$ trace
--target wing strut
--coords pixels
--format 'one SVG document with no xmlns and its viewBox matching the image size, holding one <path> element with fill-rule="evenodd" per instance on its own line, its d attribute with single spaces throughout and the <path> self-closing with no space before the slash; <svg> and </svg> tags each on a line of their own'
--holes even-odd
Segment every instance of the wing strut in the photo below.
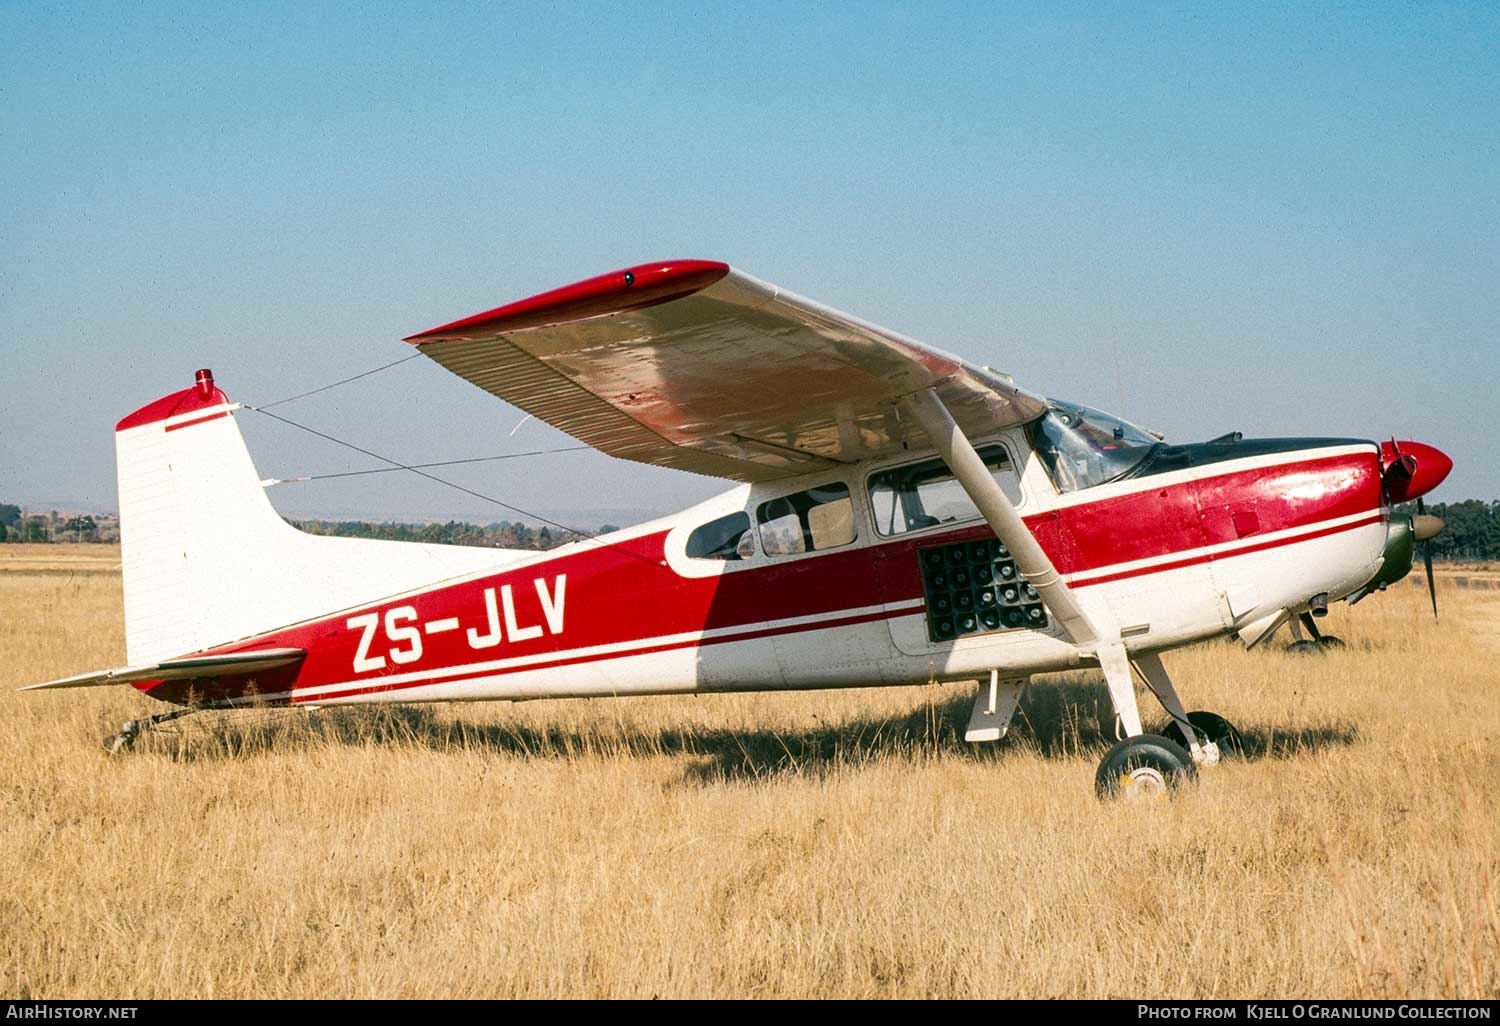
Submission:
<svg viewBox="0 0 1500 1026">
<path fill-rule="evenodd" d="M 983 516 L 1010 552 L 1022 576 L 1032 585 L 1073 644 L 1100 663 L 1117 717 L 1117 735 L 1129 738 L 1143 734 L 1128 652 L 1114 623 L 1097 624 L 1084 610 L 984 464 L 935 391 L 931 388 L 903 397 L 900 409 L 915 419 Z M 1195 760 L 1218 757 L 1205 754 L 1195 734 L 1189 734 L 1189 748 Z M 1150 664 L 1166 679 L 1155 656 L 1149 656 Z"/>
<path fill-rule="evenodd" d="M 970 442 L 934 390 L 930 388 L 904 397 L 901 402 L 902 410 L 915 419 L 997 536 L 1010 552 L 1020 572 L 1038 593 L 1067 636 L 1075 645 L 1093 649 L 1106 639 L 1084 611 L 1008 498 L 999 487 Z"/>
</svg>

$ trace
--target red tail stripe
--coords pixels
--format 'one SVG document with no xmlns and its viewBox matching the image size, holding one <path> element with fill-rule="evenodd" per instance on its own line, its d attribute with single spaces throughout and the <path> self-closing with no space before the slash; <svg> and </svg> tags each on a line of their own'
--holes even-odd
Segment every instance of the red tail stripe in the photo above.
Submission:
<svg viewBox="0 0 1500 1026">
<path fill-rule="evenodd" d="M 174 424 L 168 425 L 164 430 L 168 432 L 174 431 L 193 426 L 210 421 L 229 416 L 229 411 L 221 411 L 216 413 L 211 414 Z"/>
</svg>

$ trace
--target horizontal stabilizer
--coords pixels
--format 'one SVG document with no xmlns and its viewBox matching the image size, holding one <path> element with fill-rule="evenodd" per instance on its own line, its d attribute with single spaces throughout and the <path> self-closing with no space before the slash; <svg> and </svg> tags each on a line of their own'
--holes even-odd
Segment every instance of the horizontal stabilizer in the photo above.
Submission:
<svg viewBox="0 0 1500 1026">
<path fill-rule="evenodd" d="M 24 691 L 88 687 L 154 681 L 201 679 L 252 673 L 278 668 L 301 660 L 306 654 L 304 650 L 293 648 L 273 648 L 168 660 L 151 664 L 114 668 L 32 685 L 18 689 Z"/>
</svg>

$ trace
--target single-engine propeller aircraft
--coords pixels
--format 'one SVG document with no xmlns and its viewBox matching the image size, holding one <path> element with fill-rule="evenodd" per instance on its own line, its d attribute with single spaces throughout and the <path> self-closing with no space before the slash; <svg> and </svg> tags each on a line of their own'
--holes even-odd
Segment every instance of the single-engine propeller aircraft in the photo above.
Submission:
<svg viewBox="0 0 1500 1026">
<path fill-rule="evenodd" d="M 785 291 L 716 261 L 649 263 L 587 280 L 413 335 L 407 341 L 452 372 L 611 456 L 737 481 L 723 494 L 673 516 L 541 553 L 309 536 L 275 514 L 234 421 L 236 409 L 205 369 L 194 384 L 128 414 L 116 428 L 128 666 L 39 684 L 38 690 L 123 683 L 182 708 L 127 724 L 107 744 L 117 750 L 152 724 L 204 708 L 547 698 L 890 685 L 979 679 L 967 739 L 1001 739 L 1031 675 L 1093 665 L 1103 670 L 1120 740 L 1102 756 L 1098 793 L 1161 794 L 1239 747 L 1237 731 L 1219 716 L 1185 710 L 1160 653 L 1227 634 L 1254 646 L 1292 617 L 1360 599 L 1409 573 L 1415 539 L 1440 527 L 1391 510 L 1439 485 L 1453 464 L 1432 445 L 1337 438 L 1218 439 L 1179 446 L 1107 413 L 1022 389 L 1010 378 Z M 1144 732 L 1133 670 L 1171 717 L 1162 735 Z"/>
</svg>

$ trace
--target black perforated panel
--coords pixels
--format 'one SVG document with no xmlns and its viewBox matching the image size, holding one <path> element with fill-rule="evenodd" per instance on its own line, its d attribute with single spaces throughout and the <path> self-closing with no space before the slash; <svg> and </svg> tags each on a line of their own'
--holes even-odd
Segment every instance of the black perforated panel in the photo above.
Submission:
<svg viewBox="0 0 1500 1026">
<path fill-rule="evenodd" d="M 926 595 L 929 638 L 936 643 L 964 636 L 1011 629 L 1047 627 L 1048 617 L 1035 590 L 1021 577 L 1006 547 L 995 538 L 921 549 L 918 553 Z"/>
</svg>

